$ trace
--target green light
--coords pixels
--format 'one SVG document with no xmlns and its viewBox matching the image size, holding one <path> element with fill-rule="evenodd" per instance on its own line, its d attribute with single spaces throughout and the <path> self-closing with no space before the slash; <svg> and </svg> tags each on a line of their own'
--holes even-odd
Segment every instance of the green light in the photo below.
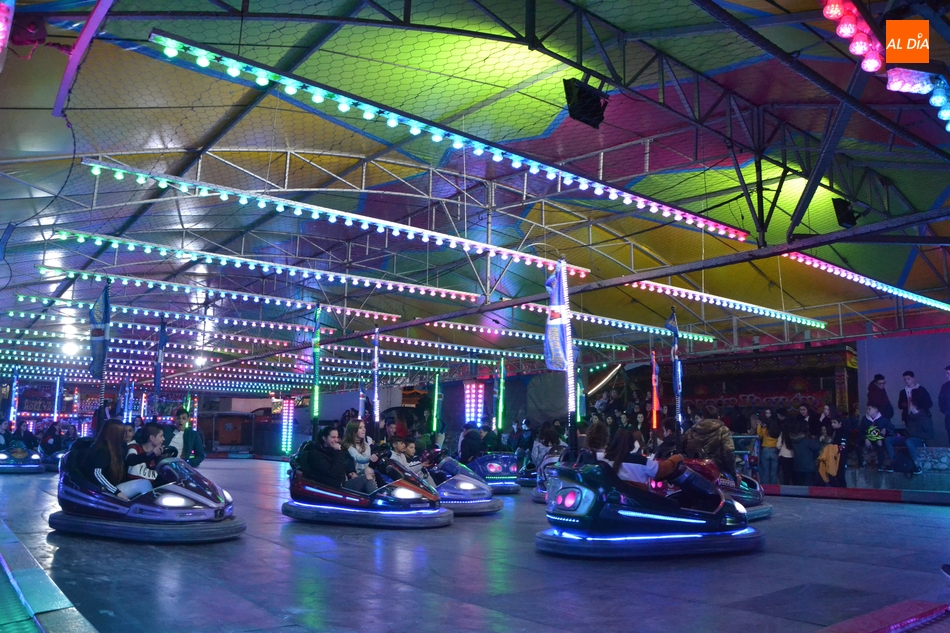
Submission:
<svg viewBox="0 0 950 633">
<path fill-rule="evenodd" d="M 177 48 L 172 46 L 166 46 L 163 51 L 166 56 L 170 58 L 173 58 L 177 56 L 179 52 Z"/>
<path fill-rule="evenodd" d="M 260 72 L 255 79 L 255 83 L 262 87 L 268 86 L 269 81 L 266 73 Z"/>
<path fill-rule="evenodd" d="M 137 184 L 142 185 L 146 183 L 146 176 L 139 174 L 136 179 Z"/>
<path fill-rule="evenodd" d="M 210 65 L 210 61 L 204 54 L 197 56 L 196 63 L 199 67 L 206 68 Z"/>
<path fill-rule="evenodd" d="M 500 432 L 502 430 L 504 422 L 504 404 L 505 388 L 506 372 L 504 359 L 500 359 L 499 364 L 498 402 L 496 420 L 496 430 Z"/>
<path fill-rule="evenodd" d="M 101 246 L 103 243 L 102 239 L 98 238 L 95 241 L 95 245 L 97 246 Z"/>
<path fill-rule="evenodd" d="M 160 179 L 158 182 L 158 186 L 160 189 L 164 189 L 168 187 L 168 181 L 164 179 Z"/>
<path fill-rule="evenodd" d="M 232 64 L 228 66 L 226 73 L 233 78 L 237 78 L 240 74 L 241 71 L 238 65 Z"/>
<path fill-rule="evenodd" d="M 436 373 L 434 384 L 433 395 L 432 426 L 432 431 L 437 433 L 440 408 L 440 374 Z"/>
<path fill-rule="evenodd" d="M 124 173 L 120 170 L 116 170 L 114 176 L 116 180 L 120 180 L 124 179 Z"/>
<path fill-rule="evenodd" d="M 91 169 L 91 173 L 95 176 L 99 176 L 101 173 L 101 169 L 98 165 L 94 165 Z"/>
<path fill-rule="evenodd" d="M 313 103 L 319 104 L 325 102 L 325 97 L 322 91 L 318 90 L 314 90 L 311 99 Z"/>
<path fill-rule="evenodd" d="M 291 96 L 295 95 L 298 91 L 298 89 L 295 85 L 291 84 L 287 84 L 284 88 L 284 92 L 288 95 Z"/>
<path fill-rule="evenodd" d="M 84 243 L 85 241 L 85 237 L 80 235 L 79 237 L 78 235 L 77 241 L 80 243 Z"/>
</svg>

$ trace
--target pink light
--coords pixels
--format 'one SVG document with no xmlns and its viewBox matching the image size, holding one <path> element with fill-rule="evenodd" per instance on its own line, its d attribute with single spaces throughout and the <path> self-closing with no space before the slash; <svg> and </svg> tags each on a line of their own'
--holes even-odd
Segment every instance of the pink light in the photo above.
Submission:
<svg viewBox="0 0 950 633">
<path fill-rule="evenodd" d="M 823 9 L 823 14 L 826 19 L 832 20 L 836 20 L 840 19 L 844 11 L 843 3 L 839 0 L 828 0 Z"/>
<path fill-rule="evenodd" d="M 852 12 L 845 12 L 841 18 L 836 29 L 836 34 L 844 39 L 848 39 L 854 36 L 857 31 L 857 25 L 856 18 Z"/>
<path fill-rule="evenodd" d="M 883 61 L 880 54 L 876 51 L 870 49 L 865 56 L 861 64 L 862 69 L 866 72 L 873 73 L 877 72 L 883 67 Z"/>
<path fill-rule="evenodd" d="M 867 34 L 860 31 L 855 33 L 849 46 L 849 50 L 853 55 L 864 56 L 870 49 L 870 40 Z"/>
</svg>

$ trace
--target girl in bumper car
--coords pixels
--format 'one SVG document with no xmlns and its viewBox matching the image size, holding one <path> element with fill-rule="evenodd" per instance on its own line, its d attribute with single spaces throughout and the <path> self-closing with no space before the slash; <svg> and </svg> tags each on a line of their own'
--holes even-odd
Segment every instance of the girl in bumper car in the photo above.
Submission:
<svg viewBox="0 0 950 633">
<path fill-rule="evenodd" d="M 123 481 L 126 473 L 125 458 L 127 450 L 125 439 L 125 429 L 120 420 L 108 420 L 80 466 L 81 472 L 90 480 L 99 484 L 104 491 L 117 496 L 121 499 L 128 500 L 153 489 L 151 481 L 144 479 L 138 479 Z"/>
</svg>

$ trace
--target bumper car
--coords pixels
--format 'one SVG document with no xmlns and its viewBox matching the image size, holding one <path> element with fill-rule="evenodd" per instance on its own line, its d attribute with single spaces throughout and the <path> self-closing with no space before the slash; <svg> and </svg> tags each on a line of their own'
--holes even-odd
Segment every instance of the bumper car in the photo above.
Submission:
<svg viewBox="0 0 950 633">
<path fill-rule="evenodd" d="M 521 486 L 518 481 L 519 468 L 517 459 L 513 453 L 491 452 L 480 456 L 467 465 L 474 473 L 480 477 L 491 487 L 494 494 L 518 494 L 521 490 Z"/>
<path fill-rule="evenodd" d="M 502 509 L 503 503 L 501 499 L 494 497 L 492 488 L 483 480 L 468 468 L 450 456 L 443 456 L 439 460 L 434 454 L 428 461 L 439 462 L 436 467 L 429 469 L 429 473 L 437 484 L 436 489 L 439 495 L 442 507 L 452 510 L 455 516 L 475 516 L 496 513 Z"/>
<path fill-rule="evenodd" d="M 304 521 L 381 528 L 433 528 L 451 525 L 453 518 L 452 510 L 440 506 L 440 494 L 423 480 L 400 465 L 382 457 L 374 466 L 378 477 L 383 480 L 383 484 L 369 495 L 339 487 L 333 487 L 306 478 L 301 470 L 294 470 L 290 483 L 291 500 L 283 504 L 281 511 L 285 516 Z M 299 456 L 291 462 L 299 464 Z"/>
<path fill-rule="evenodd" d="M 220 541 L 239 537 L 246 529 L 245 520 L 233 516 L 233 503 L 230 494 L 209 480 L 184 461 L 176 458 L 164 458 L 157 467 L 159 486 L 128 501 L 102 491 L 100 486 L 89 481 L 78 469 L 79 462 L 91 444 L 91 439 L 77 442 L 64 458 L 59 478 L 58 500 L 62 510 L 49 516 L 49 526 L 58 531 L 124 540 L 154 543 L 199 543 Z"/>
<path fill-rule="evenodd" d="M 40 451 L 41 459 L 46 472 L 58 472 L 62 458 L 66 455 L 67 451 L 65 450 L 61 450 L 49 455 L 42 451 Z"/>
<path fill-rule="evenodd" d="M 41 473 L 47 471 L 42 462 L 42 454 L 36 450 L 31 450 L 27 448 L 21 442 L 12 442 L 10 446 L 0 447 L 0 474 Z"/>
<path fill-rule="evenodd" d="M 561 457 L 562 453 L 558 452 L 545 456 L 538 468 L 535 487 L 532 491 L 532 501 L 536 503 L 547 503 L 547 481 L 549 477 L 556 476 L 556 467 Z"/>
<path fill-rule="evenodd" d="M 519 470 L 517 480 L 518 484 L 524 487 L 535 487 L 537 483 L 537 477 L 538 471 L 534 463 L 528 462 Z"/>
<path fill-rule="evenodd" d="M 746 516 L 748 521 L 754 521 L 764 519 L 771 516 L 773 509 L 772 505 L 764 502 L 764 495 L 760 484 L 755 479 L 738 473 L 739 485 L 730 477 L 721 473 L 717 465 L 712 460 L 704 459 L 685 459 L 684 464 L 689 468 L 717 486 L 724 494 L 743 505 L 747 510 Z M 662 491 L 670 486 L 667 482 L 654 482 L 655 487 Z"/>
<path fill-rule="evenodd" d="M 710 482 L 681 464 L 666 478 L 679 489 L 668 495 L 660 495 L 622 480 L 603 462 L 579 467 L 558 466 L 548 481 L 547 517 L 552 528 L 536 534 L 536 548 L 542 552 L 561 555 L 598 558 L 643 557 L 745 552 L 760 548 L 763 539 L 761 533 L 748 525 L 744 507 L 740 503 L 728 498 Z"/>
</svg>

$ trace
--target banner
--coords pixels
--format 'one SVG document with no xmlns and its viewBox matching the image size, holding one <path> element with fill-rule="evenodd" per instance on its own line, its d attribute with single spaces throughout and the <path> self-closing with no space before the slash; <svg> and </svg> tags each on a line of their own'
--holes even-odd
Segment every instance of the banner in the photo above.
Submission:
<svg viewBox="0 0 950 633">
<path fill-rule="evenodd" d="M 167 327 L 163 317 L 160 326 L 157 349 L 157 353 L 154 371 L 154 390 L 155 394 L 160 394 L 160 389 L 164 355 L 164 350 L 168 341 Z"/>
<path fill-rule="evenodd" d="M 681 408 L 682 384 L 682 364 L 679 359 L 678 346 L 679 333 L 675 307 L 671 307 L 671 315 L 664 326 L 673 333 L 671 354 L 673 377 L 673 388 L 675 400 L 675 417 L 677 425 L 677 434 L 683 423 Z"/>
<path fill-rule="evenodd" d="M 549 295 L 549 311 L 545 334 L 544 347 L 545 364 L 548 369 L 556 371 L 566 371 L 568 367 L 568 354 L 572 353 L 570 332 L 571 320 L 569 301 L 566 290 L 563 266 L 559 264 L 556 269 L 548 278 L 545 285 Z"/>
<path fill-rule="evenodd" d="M 658 392 L 659 388 L 659 366 L 657 362 L 655 349 L 651 354 L 652 397 L 651 424 L 651 429 L 656 432 L 658 428 L 658 410 L 660 409 Z"/>
<path fill-rule="evenodd" d="M 108 349 L 109 334 L 111 317 L 111 310 L 109 296 L 109 284 L 107 283 L 100 296 L 90 309 L 89 313 L 91 341 L 90 345 L 92 360 L 89 366 L 89 371 L 95 379 L 103 380 Z"/>
</svg>

